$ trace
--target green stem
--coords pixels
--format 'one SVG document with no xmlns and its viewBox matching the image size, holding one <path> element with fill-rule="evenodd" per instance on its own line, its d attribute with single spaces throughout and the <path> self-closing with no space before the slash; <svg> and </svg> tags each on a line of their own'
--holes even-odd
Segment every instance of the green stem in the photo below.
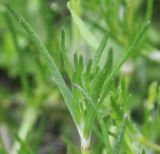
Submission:
<svg viewBox="0 0 160 154">
<path fill-rule="evenodd" d="M 32 107 L 27 107 L 24 113 L 24 114 L 21 127 L 20 128 L 18 133 L 18 137 L 23 141 L 25 140 L 27 136 L 29 131 L 30 131 L 34 124 L 37 118 L 38 114 L 38 113 L 37 109 L 31 106 Z M 11 150 L 10 154 L 17 154 L 21 147 L 20 141 L 19 143 L 16 139 L 16 142 L 14 144 L 12 149 Z"/>
<path fill-rule="evenodd" d="M 140 142 L 150 148 L 158 152 L 160 152 L 160 146 L 151 142 L 144 137 L 144 136 L 141 135 L 139 136 L 134 137 Z"/>
<path fill-rule="evenodd" d="M 90 150 L 84 150 L 82 149 L 81 153 L 84 154 L 90 154 Z"/>
<path fill-rule="evenodd" d="M 146 4 L 147 4 L 146 16 L 146 20 L 152 20 L 153 10 L 154 1 L 152 0 L 147 0 Z"/>
<path fill-rule="evenodd" d="M 81 153 L 84 154 L 90 154 L 90 137 L 88 138 L 85 137 L 84 134 L 83 134 L 79 132 L 81 143 Z"/>
<path fill-rule="evenodd" d="M 71 0 L 72 7 L 74 11 L 75 11 L 78 16 L 79 16 L 81 12 L 80 5 L 80 0 Z"/>
<path fill-rule="evenodd" d="M 158 152 L 160 152 L 160 146 L 157 144 L 153 143 L 144 137 L 143 134 L 140 133 L 137 129 L 135 125 L 130 121 L 128 124 L 129 124 L 130 131 L 131 129 L 133 133 L 137 135 L 132 136 L 136 139 L 136 140 L 148 147 Z"/>
</svg>

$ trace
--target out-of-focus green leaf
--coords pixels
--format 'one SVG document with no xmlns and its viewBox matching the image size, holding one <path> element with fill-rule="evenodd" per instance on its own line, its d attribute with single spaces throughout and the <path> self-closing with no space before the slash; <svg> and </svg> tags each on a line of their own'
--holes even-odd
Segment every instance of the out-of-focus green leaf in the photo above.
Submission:
<svg viewBox="0 0 160 154">
<path fill-rule="evenodd" d="M 71 7 L 71 5 L 69 1 L 68 3 L 68 7 L 70 11 L 74 22 L 78 28 L 79 30 L 81 35 L 86 42 L 92 47 L 96 49 L 98 46 L 98 41 L 96 39 L 88 29 L 86 25 L 85 24 L 81 19 L 74 11 Z"/>
</svg>

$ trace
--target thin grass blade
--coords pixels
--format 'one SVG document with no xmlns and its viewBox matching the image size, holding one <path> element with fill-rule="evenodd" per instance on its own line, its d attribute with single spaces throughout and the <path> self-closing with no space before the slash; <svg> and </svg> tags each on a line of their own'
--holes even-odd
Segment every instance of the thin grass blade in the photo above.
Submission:
<svg viewBox="0 0 160 154">
<path fill-rule="evenodd" d="M 143 147 L 141 154 L 146 154 L 146 152 L 144 148 Z"/>
<path fill-rule="evenodd" d="M 105 48 L 106 44 L 108 40 L 108 34 L 106 33 L 103 38 L 102 41 L 101 41 L 99 46 L 94 56 L 92 65 L 91 72 L 94 72 L 96 68 L 97 67 L 102 54 Z"/>
<path fill-rule="evenodd" d="M 33 152 L 29 145 L 28 146 L 27 142 L 22 141 L 20 137 L 15 133 L 15 136 L 17 140 L 20 144 L 20 150 L 17 152 L 20 153 L 23 151 L 23 154 L 33 154 Z"/>
<path fill-rule="evenodd" d="M 96 117 L 97 116 L 98 118 L 99 112 L 97 108 L 97 105 L 96 104 L 86 90 L 79 86 L 80 85 L 74 84 L 74 85 L 83 95 L 86 99 L 88 103 L 87 105 L 88 105 L 85 117 L 85 123 L 84 121 L 85 126 L 84 133 L 85 137 L 87 137 L 87 139 L 90 135 L 92 128 L 94 120 Z"/>
<path fill-rule="evenodd" d="M 98 45 L 97 41 L 96 39 L 88 29 L 85 24 L 81 19 L 74 11 L 71 7 L 71 5 L 69 1 L 67 4 L 73 19 L 73 20 L 78 28 L 80 32 L 81 35 L 90 46 L 96 49 Z"/>
<path fill-rule="evenodd" d="M 71 65 L 69 61 L 69 59 L 67 55 L 67 51 L 65 47 L 65 32 L 63 29 L 61 32 L 61 49 L 63 60 L 64 65 L 65 69 L 66 70 L 68 75 L 70 79 L 71 81 L 72 79 L 72 69 Z"/>
<path fill-rule="evenodd" d="M 107 154 L 111 154 L 112 151 L 109 139 L 108 129 L 105 124 L 103 119 L 100 117 L 98 118 L 102 132 L 102 134 L 105 145 L 106 152 Z"/>
<path fill-rule="evenodd" d="M 113 60 L 113 54 L 111 49 L 108 54 L 107 60 L 105 66 L 104 64 L 104 68 L 100 71 L 99 71 L 93 80 L 92 85 L 91 95 L 94 101 L 97 102 L 98 99 L 102 89 L 102 87 L 107 76 L 107 74 L 109 74 L 111 72 Z"/>
<path fill-rule="evenodd" d="M 0 153 L 5 154 L 7 154 L 7 150 L 6 150 L 5 146 L 1 137 L 1 134 L 0 137 Z"/>
<path fill-rule="evenodd" d="M 118 137 L 117 135 L 115 146 L 114 146 L 112 154 L 119 154 L 120 152 L 121 147 L 122 143 L 125 130 L 127 123 L 127 114 L 125 114 L 123 118 L 122 126 L 121 127 L 118 133 Z"/>
<path fill-rule="evenodd" d="M 74 112 L 71 105 L 72 97 L 71 91 L 69 89 L 65 83 L 55 63 L 53 59 L 49 53 L 47 49 L 41 41 L 36 33 L 33 29 L 26 21 L 22 16 L 18 14 L 16 10 L 12 7 L 10 5 L 8 2 L 4 2 L 5 5 L 9 11 L 16 19 L 20 25 L 21 26 L 24 28 L 30 37 L 31 39 L 34 43 L 38 50 L 45 60 L 49 68 L 53 78 L 55 82 L 59 88 L 61 92 L 63 97 L 65 100 L 67 106 L 71 114 L 73 119 L 75 122 L 76 124 L 76 119 L 74 117 Z"/>
<path fill-rule="evenodd" d="M 151 20 L 152 19 L 153 11 L 154 6 L 153 8 L 154 1 L 152 0 L 147 0 L 146 4 L 147 4 L 146 16 L 146 20 Z"/>
</svg>

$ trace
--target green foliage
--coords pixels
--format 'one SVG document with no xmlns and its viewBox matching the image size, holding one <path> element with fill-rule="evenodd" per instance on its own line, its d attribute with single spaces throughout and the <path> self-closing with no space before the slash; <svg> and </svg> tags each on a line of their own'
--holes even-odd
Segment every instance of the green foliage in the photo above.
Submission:
<svg viewBox="0 0 160 154">
<path fill-rule="evenodd" d="M 127 116 L 125 113 L 123 120 L 122 125 L 117 136 L 116 142 L 114 148 L 112 149 L 114 149 L 112 153 L 112 154 L 116 154 L 120 153 L 120 148 L 122 145 L 122 141 L 125 129 L 127 122 Z"/>
<path fill-rule="evenodd" d="M 97 41 L 96 39 L 88 29 L 84 23 L 80 18 L 75 12 L 72 8 L 70 2 L 68 2 L 68 7 L 71 13 L 73 20 L 78 28 L 82 36 L 88 44 L 92 47 L 96 49 L 98 44 L 97 45 Z"/>
<path fill-rule="evenodd" d="M 156 154 L 160 152 L 160 147 L 158 144 L 158 136 L 160 132 L 160 97 L 159 80 L 160 76 L 159 71 L 159 46 L 158 31 L 155 25 L 158 24 L 154 17 L 154 0 L 149 0 L 145 3 L 141 0 L 121 0 L 117 1 L 105 0 L 94 1 L 72 0 L 68 2 L 63 0 L 51 1 L 40 0 L 38 1 L 27 1 L 23 2 L 16 0 L 14 5 L 10 2 L 4 1 L 0 3 L 0 32 L 2 32 L 0 48 L 0 76 L 0 89 L 1 113 L 2 117 L 0 122 L 7 125 L 8 130 L 4 129 L 12 142 L 8 149 L 3 135 L 0 136 L 0 153 L 5 154 L 9 151 L 11 154 L 26 153 L 38 153 L 42 151 L 47 147 L 47 153 L 54 153 L 83 154 L 119 154 L 152 153 Z M 66 150 L 59 152 L 59 142 L 61 142 L 60 147 L 66 145 Z M 39 128 L 41 116 L 46 119 Z M 77 131 L 79 136 L 81 148 L 77 142 Z M 18 108 L 14 109 L 14 102 L 18 104 Z M 11 137 L 13 130 L 17 133 Z M 69 119 L 70 114 L 74 124 Z M 0 134 L 4 131 L 0 128 Z M 51 138 L 52 141 L 45 141 Z M 75 48 L 79 52 L 74 52 Z M 65 26 L 65 30 L 61 28 Z M 15 119 L 13 123 L 11 119 Z"/>
</svg>

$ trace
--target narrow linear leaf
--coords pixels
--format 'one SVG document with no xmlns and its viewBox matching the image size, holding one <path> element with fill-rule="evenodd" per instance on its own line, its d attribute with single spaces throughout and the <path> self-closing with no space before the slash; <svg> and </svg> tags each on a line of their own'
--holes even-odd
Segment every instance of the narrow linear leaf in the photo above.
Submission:
<svg viewBox="0 0 160 154">
<path fill-rule="evenodd" d="M 72 6 L 72 7 L 76 13 L 76 14 L 80 14 L 81 10 L 80 4 L 81 6 L 80 2 L 81 3 L 80 1 L 82 0 L 70 0 L 70 2 Z"/>
<path fill-rule="evenodd" d="M 23 154 L 33 154 L 33 152 L 29 145 L 28 146 L 27 142 L 23 141 L 22 140 L 18 135 L 19 134 L 14 133 L 16 134 L 14 134 L 17 140 L 20 144 L 20 147 L 22 148 L 20 148 L 18 153 L 21 153 L 23 150 Z"/>
<path fill-rule="evenodd" d="M 107 76 L 107 74 L 109 74 L 112 68 L 113 56 L 112 50 L 110 50 L 108 54 L 107 60 L 105 66 L 104 64 L 104 68 L 100 71 L 98 72 L 94 79 L 92 83 L 92 86 L 91 95 L 94 101 L 97 102 L 98 99 L 101 92 L 102 87 Z"/>
<path fill-rule="evenodd" d="M 41 141 L 43 137 L 45 131 L 46 125 L 46 120 L 44 116 L 42 116 L 40 122 L 39 126 L 38 124 L 39 129 L 35 134 L 36 138 L 35 136 L 34 142 L 32 146 L 33 148 L 31 149 L 34 149 L 34 153 L 38 153 L 39 147 L 41 143 Z"/>
<path fill-rule="evenodd" d="M 85 83 L 84 87 L 89 90 L 90 88 L 91 72 L 92 60 L 90 59 L 85 70 L 85 74 L 84 72 L 85 76 Z"/>
<path fill-rule="evenodd" d="M 91 72 L 92 62 L 93 62 L 92 59 L 90 59 L 87 65 L 86 70 L 85 72 L 87 77 L 90 77 Z"/>
<path fill-rule="evenodd" d="M 74 22 L 78 28 L 80 32 L 81 35 L 90 46 L 96 49 L 98 45 L 97 41 L 96 39 L 88 29 L 85 24 L 81 19 L 74 11 L 71 7 L 71 5 L 69 1 L 67 4 L 72 17 Z"/>
<path fill-rule="evenodd" d="M 121 127 L 118 133 L 118 137 L 117 135 L 115 146 L 114 146 L 112 154 L 119 154 L 120 152 L 121 147 L 124 134 L 125 129 L 127 124 L 127 114 L 125 114 L 123 118 L 122 126 Z"/>
<path fill-rule="evenodd" d="M 86 120 L 87 124 L 85 128 L 85 132 L 84 133 L 86 136 L 90 134 L 90 131 L 92 127 L 93 121 L 97 115 L 99 122 L 100 120 L 100 123 L 103 134 L 104 137 L 102 138 L 101 139 L 104 144 L 105 144 L 108 154 L 111 154 L 111 148 L 108 136 L 107 130 L 104 123 L 100 117 L 99 113 L 97 109 L 97 107 L 93 100 L 92 99 L 89 95 L 83 88 L 76 84 L 74 84 L 74 86 L 78 87 L 76 88 L 80 90 L 87 100 L 90 105 L 91 105 L 92 109 L 93 110 L 88 110 L 87 112 L 88 114 L 86 116 Z M 94 114 L 93 116 L 93 112 L 94 110 Z"/>
<path fill-rule="evenodd" d="M 105 145 L 105 142 L 103 137 L 99 129 L 94 125 L 93 127 L 93 131 L 96 137 L 98 138 L 99 142 L 100 142 Z"/>
<path fill-rule="evenodd" d="M 96 68 L 97 67 L 102 54 L 105 48 L 108 38 L 108 34 L 106 33 L 103 38 L 102 41 L 101 41 L 99 46 L 94 56 L 92 66 L 91 71 L 94 72 Z"/>
<path fill-rule="evenodd" d="M 80 104 L 81 100 L 81 94 L 73 84 L 72 85 L 72 89 L 71 87 L 72 91 L 73 99 L 72 106 L 75 112 L 75 116 L 76 116 L 78 121 L 80 122 L 82 117 L 84 117 L 83 114 L 84 114 L 83 110 L 83 106 L 81 102 Z M 74 71 L 72 83 L 76 82 L 76 77 L 75 79 L 76 76 Z"/>
<path fill-rule="evenodd" d="M 6 149 L 2 139 L 0 134 L 0 153 L 3 154 L 7 154 L 7 149 Z"/>
<path fill-rule="evenodd" d="M 97 115 L 98 116 L 99 114 L 96 103 L 95 103 L 91 97 L 88 93 L 89 92 L 84 91 L 86 90 L 84 89 L 78 85 L 76 84 L 73 85 L 83 94 L 86 99 L 88 103 L 87 105 L 90 107 L 86 107 L 89 109 L 86 111 L 85 122 L 85 126 L 84 135 L 87 137 L 89 137 L 92 129 L 93 123 Z"/>
<path fill-rule="evenodd" d="M 6 2 L 4 3 L 7 8 L 11 14 L 15 17 L 18 22 L 26 31 L 30 37 L 31 39 L 34 43 L 40 53 L 46 61 L 47 64 L 49 68 L 53 78 L 55 82 L 59 88 L 61 92 L 63 97 L 64 97 L 66 104 L 71 114 L 74 121 L 76 122 L 76 119 L 75 119 L 73 110 L 71 105 L 72 97 L 71 92 L 65 83 L 54 61 L 46 48 L 41 41 L 36 33 L 33 29 L 26 21 L 22 16 L 18 14 L 16 10 L 12 7 L 10 6 L 8 2 Z"/>
<path fill-rule="evenodd" d="M 147 0 L 146 4 L 147 4 L 146 8 L 147 6 L 146 15 L 146 20 L 151 20 L 153 13 L 153 7 L 154 1 L 152 0 Z"/>
<path fill-rule="evenodd" d="M 110 72 L 111 72 L 113 65 L 113 51 L 114 50 L 110 49 L 108 55 L 106 65 L 104 67 L 107 67 L 109 73 Z M 104 68 L 104 69 L 105 69 L 106 68 Z"/>
<path fill-rule="evenodd" d="M 146 105 L 148 108 L 150 110 L 154 108 L 154 102 L 156 101 L 158 94 L 157 90 L 158 88 L 158 83 L 155 81 L 152 83 L 151 84 L 149 87 L 148 94 L 147 104 Z"/>
<path fill-rule="evenodd" d="M 69 61 L 69 59 L 67 55 L 67 51 L 65 47 L 65 32 L 63 29 L 61 32 L 61 48 L 62 52 L 61 50 L 62 53 L 63 61 L 65 69 L 66 70 L 68 75 L 70 79 L 71 81 L 72 79 L 72 69 L 71 65 Z"/>
<path fill-rule="evenodd" d="M 82 54 L 78 59 L 78 64 L 77 75 L 79 84 L 82 85 L 82 78 L 83 74 L 82 76 L 84 69 L 84 65 L 83 58 Z"/>
<path fill-rule="evenodd" d="M 111 102 L 111 106 L 117 115 L 118 118 L 122 118 L 123 116 L 122 110 L 120 108 L 118 103 L 117 105 L 117 98 L 111 97 L 110 96 Z"/>
<path fill-rule="evenodd" d="M 160 119 L 160 85 L 158 88 L 158 101 L 157 99 L 158 103 L 158 107 L 159 117 Z"/>
<path fill-rule="evenodd" d="M 146 152 L 144 148 L 143 148 L 140 154 L 146 154 Z"/>
<path fill-rule="evenodd" d="M 75 82 L 81 85 L 81 75 L 79 63 L 79 58 L 77 54 L 77 52 L 75 52 L 74 57 L 74 71 L 75 73 L 74 74 Z"/>
<path fill-rule="evenodd" d="M 109 135 L 108 130 L 105 124 L 103 119 L 100 117 L 98 118 L 102 132 L 103 139 L 105 144 L 106 152 L 107 154 L 111 154 L 111 152 L 112 152 L 110 143 L 109 139 Z"/>
<path fill-rule="evenodd" d="M 123 64 L 129 57 L 132 53 L 133 50 L 137 48 L 137 45 L 142 37 L 147 28 L 150 23 L 150 21 L 147 21 L 142 27 L 137 34 L 135 38 L 124 53 L 124 54 L 119 63 L 115 67 L 109 75 L 104 84 L 103 89 L 104 89 L 102 95 L 103 99 L 104 97 L 103 95 L 107 94 L 106 93 L 106 88 L 107 90 L 110 83 L 117 74 L 119 70 Z"/>
<path fill-rule="evenodd" d="M 89 104 L 90 102 L 90 104 L 95 111 L 97 112 L 97 108 L 95 103 L 94 103 L 92 99 L 86 91 L 81 87 L 77 84 L 74 84 L 75 87 L 84 95 L 88 102 Z"/>
</svg>

